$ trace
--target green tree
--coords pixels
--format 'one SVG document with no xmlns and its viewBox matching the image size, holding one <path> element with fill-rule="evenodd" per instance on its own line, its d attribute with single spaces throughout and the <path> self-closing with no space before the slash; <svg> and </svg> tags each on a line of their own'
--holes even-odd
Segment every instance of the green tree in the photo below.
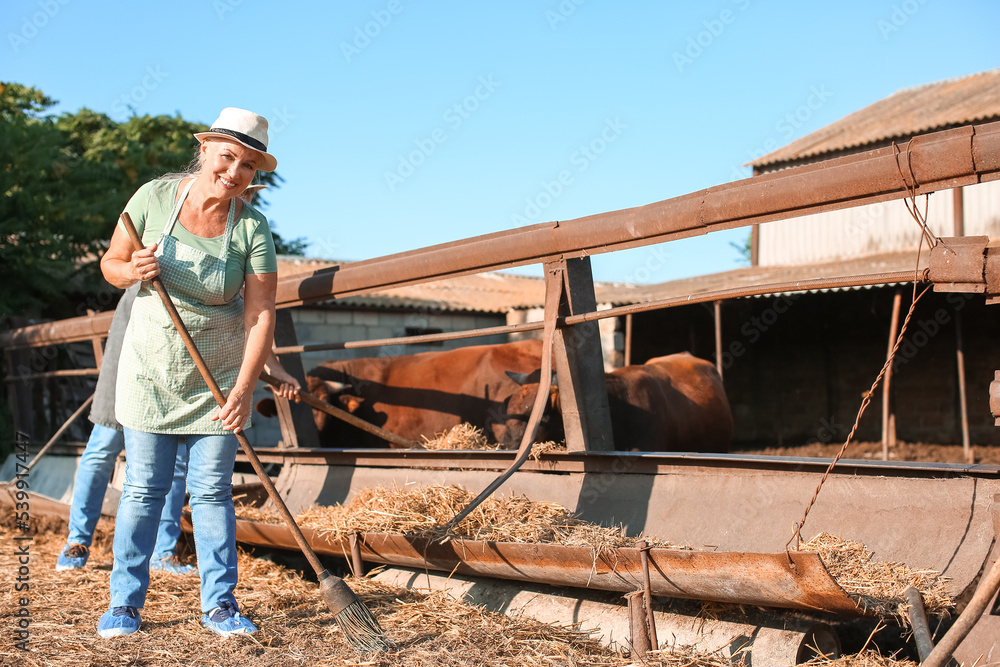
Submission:
<svg viewBox="0 0 1000 667">
<path fill-rule="evenodd" d="M 107 298 L 96 302 L 94 297 L 110 289 L 100 274 L 99 260 L 106 247 L 119 212 L 139 185 L 164 173 L 183 170 L 195 156 L 196 142 L 191 134 L 207 129 L 206 125 L 185 120 L 179 115 L 133 116 L 120 124 L 104 114 L 84 108 L 56 116 L 46 113 L 56 102 L 36 89 L 14 83 L 0 83 L 0 238 L 0 283 L 8 288 L 0 291 L 0 329 L 6 317 L 17 315 L 58 319 L 82 315 L 86 308 L 108 303 Z M 305 239 L 286 241 L 275 234 L 275 240 L 285 252 L 303 254 Z M 276 188 L 283 181 L 276 173 L 261 173 L 261 182 Z M 264 200 L 256 202 L 259 208 L 267 205 Z"/>
</svg>

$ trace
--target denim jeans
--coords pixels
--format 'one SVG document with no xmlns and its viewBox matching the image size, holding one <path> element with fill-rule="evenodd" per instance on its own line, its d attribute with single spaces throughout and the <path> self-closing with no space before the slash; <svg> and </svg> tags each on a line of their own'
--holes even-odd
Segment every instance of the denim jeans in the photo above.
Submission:
<svg viewBox="0 0 1000 667">
<path fill-rule="evenodd" d="M 236 527 L 232 491 L 232 476 L 238 442 L 234 435 L 182 435 L 146 433 L 125 428 L 126 473 L 115 525 L 113 570 L 110 579 L 111 607 L 126 606 L 143 608 L 149 581 L 149 565 L 155 538 L 152 529 L 161 513 L 170 484 L 178 448 L 186 442 L 189 458 L 187 486 L 189 494 L 201 587 L 202 611 L 207 612 L 224 601 L 236 604 L 233 592 L 237 583 Z"/>
<path fill-rule="evenodd" d="M 70 514 L 68 543 L 81 544 L 90 547 L 101 511 L 104 497 L 118 456 L 125 447 L 123 432 L 95 423 L 76 473 Z M 185 480 L 187 472 L 187 451 L 185 447 L 178 450 L 171 486 L 159 520 L 153 558 L 160 560 L 174 555 L 180 532 L 179 521 L 185 498 Z"/>
</svg>

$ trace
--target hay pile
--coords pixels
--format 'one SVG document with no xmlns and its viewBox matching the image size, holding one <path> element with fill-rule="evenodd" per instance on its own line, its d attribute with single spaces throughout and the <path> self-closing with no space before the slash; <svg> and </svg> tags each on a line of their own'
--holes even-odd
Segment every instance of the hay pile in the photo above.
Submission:
<svg viewBox="0 0 1000 667">
<path fill-rule="evenodd" d="M 420 447 L 430 450 L 498 450 L 504 449 L 499 443 L 489 443 L 482 430 L 475 427 L 468 423 L 462 422 L 446 432 L 438 434 L 432 439 L 424 438 L 424 442 Z M 533 443 L 531 456 L 537 461 L 541 454 L 554 451 L 566 451 L 565 443 L 559 443 L 552 441 Z"/>
<path fill-rule="evenodd" d="M 579 520 L 559 504 L 531 501 L 522 496 L 490 497 L 481 504 L 449 534 L 444 526 L 475 497 L 472 493 L 453 485 L 409 486 L 401 490 L 382 487 L 363 489 L 346 505 L 314 507 L 301 513 L 297 518 L 301 526 L 317 529 L 323 536 L 338 540 L 354 532 L 387 532 L 436 539 L 448 536 L 469 540 L 589 546 L 598 550 L 633 546 L 638 538 L 626 536 L 623 526 L 607 527 Z"/>
<path fill-rule="evenodd" d="M 946 614 L 955 604 L 947 592 L 944 578 L 939 572 L 928 570 L 912 570 L 902 563 L 874 561 L 871 554 L 864 545 L 825 533 L 821 533 L 800 546 L 800 550 L 817 552 L 831 576 L 861 608 L 881 616 L 897 616 L 905 619 L 908 605 L 904 595 L 905 588 L 912 586 L 921 592 L 927 612 L 931 614 Z"/>
</svg>

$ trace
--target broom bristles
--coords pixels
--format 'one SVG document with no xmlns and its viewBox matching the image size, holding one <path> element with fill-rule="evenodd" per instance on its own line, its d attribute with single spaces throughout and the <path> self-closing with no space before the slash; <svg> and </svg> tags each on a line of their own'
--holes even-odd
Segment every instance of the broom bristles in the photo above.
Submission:
<svg viewBox="0 0 1000 667">
<path fill-rule="evenodd" d="M 394 647 L 392 643 L 386 636 L 374 615 L 360 599 L 356 599 L 335 616 L 337 622 L 348 642 L 356 652 L 365 654 L 390 650 Z"/>
</svg>

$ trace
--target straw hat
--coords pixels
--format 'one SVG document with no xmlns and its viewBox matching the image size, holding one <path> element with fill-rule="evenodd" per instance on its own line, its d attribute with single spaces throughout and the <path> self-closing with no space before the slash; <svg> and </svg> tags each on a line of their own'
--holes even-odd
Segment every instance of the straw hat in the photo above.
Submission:
<svg viewBox="0 0 1000 667">
<path fill-rule="evenodd" d="M 229 107 L 222 110 L 219 117 L 206 132 L 195 133 L 194 135 L 200 142 L 211 136 L 216 136 L 235 141 L 248 148 L 258 151 L 262 156 L 262 163 L 259 168 L 263 171 L 272 172 L 276 168 L 277 162 L 275 158 L 267 152 L 268 140 L 268 121 L 264 117 L 249 111 L 237 108 Z"/>
</svg>

